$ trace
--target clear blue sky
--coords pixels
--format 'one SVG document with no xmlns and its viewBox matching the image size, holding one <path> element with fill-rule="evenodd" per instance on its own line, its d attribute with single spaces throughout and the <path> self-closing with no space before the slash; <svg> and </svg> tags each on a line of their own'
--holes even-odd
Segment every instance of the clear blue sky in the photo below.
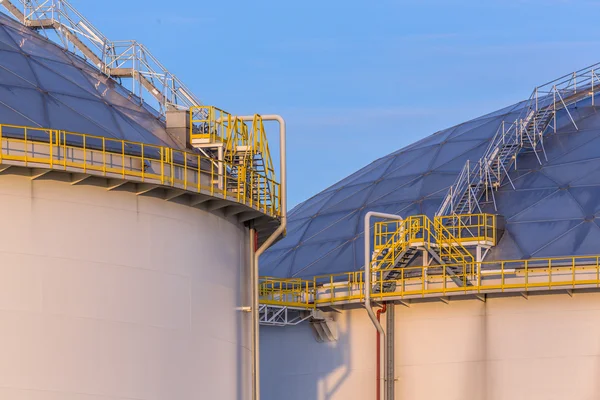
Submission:
<svg viewBox="0 0 600 400">
<path fill-rule="evenodd" d="M 290 1 L 110 0 L 96 1 L 72 0 L 73 4 L 111 39 L 136 39 L 145 44 L 207 104 L 216 105 L 233 113 L 280 113 L 288 119 L 289 201 L 292 206 L 320 191 L 375 159 L 436 131 L 492 111 L 527 97 L 534 86 L 600 60 L 597 20 L 600 2 L 544 0 L 484 0 L 474 1 L 428 0 L 413 1 L 389 0 L 366 1 L 348 0 Z"/>
</svg>

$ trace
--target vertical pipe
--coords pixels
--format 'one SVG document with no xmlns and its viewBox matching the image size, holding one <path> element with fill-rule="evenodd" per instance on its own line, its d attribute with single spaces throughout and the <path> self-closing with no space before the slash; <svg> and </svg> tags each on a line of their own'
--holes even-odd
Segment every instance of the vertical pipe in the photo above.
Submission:
<svg viewBox="0 0 600 400">
<path fill-rule="evenodd" d="M 385 368 L 385 363 L 382 369 L 381 360 L 381 335 L 376 330 L 376 400 L 379 400 L 381 397 L 382 380 L 381 373 Z M 380 309 L 376 311 L 377 320 L 380 324 L 380 315 L 386 313 L 387 309 L 387 305 L 385 302 Z"/>
<path fill-rule="evenodd" d="M 395 352 L 395 307 L 392 302 L 387 308 L 386 321 L 386 336 L 387 340 L 386 347 L 386 381 L 387 395 L 386 400 L 394 400 L 395 394 L 395 358 L 394 360 Z"/>
<path fill-rule="evenodd" d="M 402 221 L 402 217 L 397 215 L 370 211 L 365 214 L 364 221 L 364 256 L 365 290 L 365 308 L 371 320 L 378 332 L 380 336 L 385 338 L 385 333 L 374 312 L 371 305 L 371 256 L 370 258 L 371 240 L 370 223 L 371 217 L 377 217 L 398 220 Z"/>
<path fill-rule="evenodd" d="M 280 235 L 284 234 L 287 226 L 287 181 L 286 158 L 286 124 L 284 119 L 278 115 L 262 115 L 263 121 L 275 121 L 279 123 L 280 154 L 281 214 L 280 218 L 281 222 L 280 225 L 276 230 L 254 253 L 252 265 L 252 271 L 254 279 L 252 283 L 252 306 L 253 324 L 252 333 L 253 377 L 252 400 L 260 400 L 260 359 L 259 336 L 259 293 L 258 289 L 259 269 L 259 260 L 260 256 L 265 250 L 269 248 Z M 243 116 L 238 118 L 242 121 L 252 121 L 255 116 Z"/>
<path fill-rule="evenodd" d="M 252 225 L 250 232 L 250 270 L 251 300 L 252 319 L 251 330 L 251 335 L 252 345 L 251 343 L 252 365 L 251 370 L 253 379 L 260 373 L 258 372 L 259 364 L 256 360 L 259 358 L 258 347 L 256 342 L 259 337 L 259 323 L 255 323 L 255 319 L 259 322 L 258 307 L 255 303 L 255 297 L 257 297 L 258 289 L 258 269 L 255 263 L 255 258 L 257 247 L 257 238 L 256 231 Z M 252 386 L 252 400 L 258 400 L 259 396 L 256 395 L 259 388 L 254 379 L 253 381 Z"/>
</svg>

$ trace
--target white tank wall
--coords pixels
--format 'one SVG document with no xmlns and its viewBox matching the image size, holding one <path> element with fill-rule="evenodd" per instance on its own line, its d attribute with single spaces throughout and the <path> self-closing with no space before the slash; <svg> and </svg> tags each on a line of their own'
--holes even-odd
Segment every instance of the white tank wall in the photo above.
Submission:
<svg viewBox="0 0 600 400">
<path fill-rule="evenodd" d="M 600 391 L 600 304 L 600 293 L 576 293 L 572 298 L 564 292 L 523 297 L 491 298 L 484 303 L 478 300 L 468 300 L 413 304 L 410 308 L 396 305 L 396 400 L 512 400 L 517 399 L 540 400 L 590 400 L 598 398 Z M 315 343 L 308 325 L 286 328 L 262 327 L 261 334 L 263 400 L 289 399 L 320 400 L 375 399 L 375 335 L 375 331 L 363 308 L 335 314 L 340 330 L 340 341 L 331 343 Z"/>
<path fill-rule="evenodd" d="M 227 221 L 223 217 L 173 202 L 100 187 L 41 179 L 32 181 L 29 177 L 1 174 L 0 179 L 0 376 L 0 398 L 15 400 L 190 400 L 207 399 L 246 400 L 251 389 L 250 316 L 234 309 L 248 303 L 248 231 L 239 224 Z"/>
</svg>

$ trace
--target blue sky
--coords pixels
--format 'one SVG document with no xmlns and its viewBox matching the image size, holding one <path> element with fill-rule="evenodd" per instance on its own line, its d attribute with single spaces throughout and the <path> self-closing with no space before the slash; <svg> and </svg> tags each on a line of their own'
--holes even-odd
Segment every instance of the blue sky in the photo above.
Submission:
<svg viewBox="0 0 600 400">
<path fill-rule="evenodd" d="M 73 4 L 111 39 L 136 39 L 147 45 L 158 58 L 187 84 L 204 103 L 218 106 L 235 114 L 280 113 L 288 120 L 289 202 L 292 206 L 315 194 L 370 162 L 436 131 L 492 111 L 527 97 L 535 86 L 600 60 L 595 17 L 600 10 L 600 2 L 556 0 L 403 1 L 309 0 L 299 2 L 231 0 L 212 1 L 176 0 L 169 2 L 154 0 L 104 0 L 100 2 L 72 0 Z"/>
</svg>

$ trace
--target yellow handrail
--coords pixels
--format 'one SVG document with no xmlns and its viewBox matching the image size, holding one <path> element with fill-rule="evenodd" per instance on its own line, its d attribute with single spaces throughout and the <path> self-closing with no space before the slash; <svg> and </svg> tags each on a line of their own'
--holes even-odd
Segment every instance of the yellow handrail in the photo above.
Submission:
<svg viewBox="0 0 600 400">
<path fill-rule="evenodd" d="M 251 126 L 241 119 L 213 106 L 192 106 L 190 110 L 190 139 L 193 145 L 209 148 L 223 147 L 223 159 L 233 166 L 232 173 L 229 182 L 230 186 L 236 186 L 237 192 L 251 198 L 256 207 L 266 212 L 272 205 L 273 198 L 278 196 L 278 187 L 271 186 L 271 182 L 275 180 L 275 170 L 271 156 L 262 118 L 259 114 L 254 115 Z M 238 176 L 245 175 L 245 181 L 241 185 Z"/>
<path fill-rule="evenodd" d="M 190 123 L 190 139 L 206 139 L 206 141 L 212 143 L 219 142 L 224 143 L 230 138 L 230 134 L 232 123 L 232 117 L 230 113 L 213 106 L 191 106 L 189 115 Z"/>
<path fill-rule="evenodd" d="M 253 170 L 247 171 L 238 178 L 238 185 L 249 185 L 249 182 L 260 180 L 267 182 L 272 190 L 256 196 L 222 185 L 229 179 L 234 165 L 226 161 L 221 172 L 215 167 L 215 160 L 197 153 L 162 146 L 52 129 L 5 124 L 0 124 L 0 163 L 9 163 L 26 166 L 46 167 L 50 169 L 72 171 L 107 177 L 119 177 L 123 179 L 164 185 L 180 188 L 191 192 L 204 193 L 245 204 L 273 217 L 280 217 L 280 199 L 279 184 L 273 177 L 269 178 Z"/>
<path fill-rule="evenodd" d="M 426 266 L 404 267 L 398 279 L 387 279 L 383 271 L 375 271 L 375 278 L 372 282 L 374 286 L 386 283 L 393 284 L 393 290 L 371 294 L 373 299 L 381 300 L 476 294 L 518 292 L 537 290 L 590 288 L 600 288 L 600 254 L 591 256 L 575 256 L 480 262 Z M 326 305 L 359 302 L 364 299 L 364 271 L 351 272 L 317 276 L 310 280 L 305 280 L 278 278 L 269 278 L 269 285 L 261 287 L 261 300 L 262 304 L 284 305 L 302 308 L 313 308 Z M 473 286 L 456 285 L 456 276 L 461 280 L 467 276 L 474 275 Z M 449 276 L 444 267 L 452 267 L 455 272 L 454 276 Z"/>
<path fill-rule="evenodd" d="M 485 241 L 487 244 L 494 245 L 496 232 L 495 226 L 496 216 L 489 214 L 472 214 L 467 216 L 435 217 L 433 221 L 424 215 L 411 216 L 399 221 L 386 221 L 376 223 L 374 229 L 374 242 L 375 256 L 372 261 L 372 268 L 378 269 L 394 268 L 395 259 L 410 247 L 423 247 L 429 249 L 434 249 L 445 262 L 460 263 L 473 262 L 473 257 L 462 243 Z"/>
<path fill-rule="evenodd" d="M 492 246 L 496 244 L 496 215 L 490 214 L 483 213 L 479 214 L 466 214 L 442 216 L 436 216 L 434 220 L 437 226 L 446 228 L 457 241 L 462 243 L 473 242 L 482 242 L 491 243 Z"/>
</svg>

